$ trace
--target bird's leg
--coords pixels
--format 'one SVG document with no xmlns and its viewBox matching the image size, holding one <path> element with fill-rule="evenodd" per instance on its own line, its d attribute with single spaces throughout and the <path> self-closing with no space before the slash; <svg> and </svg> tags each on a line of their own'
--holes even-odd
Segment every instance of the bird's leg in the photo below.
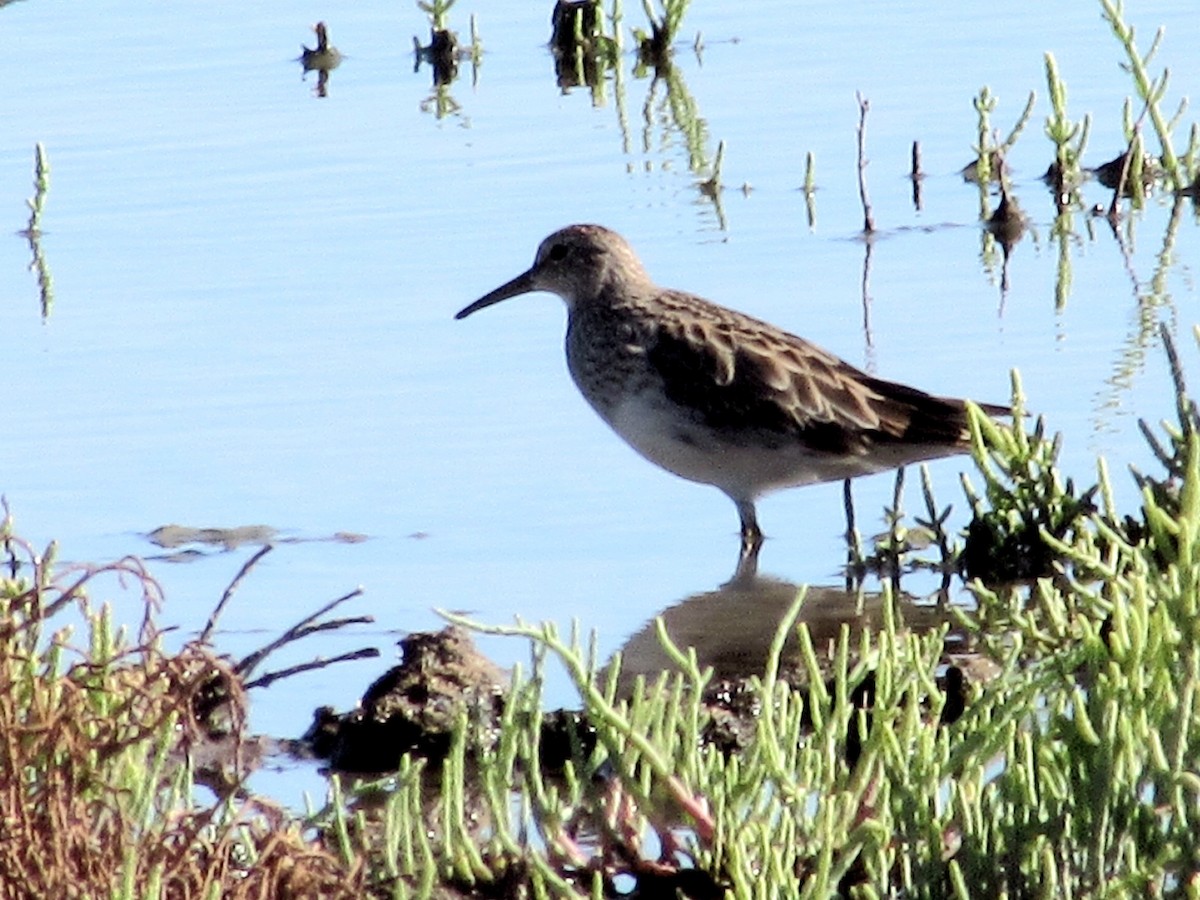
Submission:
<svg viewBox="0 0 1200 900">
<path fill-rule="evenodd" d="M 863 574 L 863 562 L 862 550 L 856 524 L 852 495 L 852 481 L 848 477 L 844 482 L 844 504 L 847 526 L 845 537 L 847 549 L 846 588 L 849 592 L 855 583 Z"/>
<path fill-rule="evenodd" d="M 752 501 L 744 500 L 735 500 L 741 522 L 741 547 L 736 577 L 752 577 L 756 574 L 758 555 L 763 542 L 763 534 L 757 522 L 756 511 Z"/>
</svg>

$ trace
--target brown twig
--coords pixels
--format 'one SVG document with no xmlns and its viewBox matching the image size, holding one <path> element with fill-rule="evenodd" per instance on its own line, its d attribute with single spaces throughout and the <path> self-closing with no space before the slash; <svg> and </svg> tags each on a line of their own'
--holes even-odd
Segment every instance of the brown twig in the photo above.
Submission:
<svg viewBox="0 0 1200 900">
<path fill-rule="evenodd" d="M 1150 104 L 1148 100 L 1132 128 L 1128 146 L 1123 159 L 1121 174 L 1116 186 L 1106 217 L 1114 231 L 1119 220 L 1118 206 L 1120 198 L 1126 187 L 1135 149 L 1141 149 L 1141 129 L 1146 116 L 1150 110 Z"/>
<path fill-rule="evenodd" d="M 230 600 L 242 581 L 257 562 L 273 549 L 273 545 L 267 544 L 251 557 L 242 567 L 227 587 L 201 633 L 198 639 L 200 643 L 207 643 L 224 608 Z"/>
<path fill-rule="evenodd" d="M 297 674 L 326 667 L 340 662 L 379 657 L 380 653 L 377 648 L 369 647 L 350 652 L 326 659 L 317 659 L 280 670 L 267 673 L 259 678 L 244 685 L 246 690 L 262 687 L 266 687 L 275 681 Z M 343 624 L 360 620 L 343 620 Z M 364 617 L 367 621 L 371 621 L 370 617 Z"/>
<path fill-rule="evenodd" d="M 925 176 L 921 169 L 921 152 L 919 140 L 912 143 L 910 179 L 912 183 L 912 195 L 914 207 L 917 211 L 921 211 L 923 206 L 922 193 L 922 183 Z"/>
<path fill-rule="evenodd" d="M 1134 135 L 1123 157 L 1121 172 L 1106 214 L 1107 219 L 1111 227 L 1115 230 L 1119 222 L 1120 216 L 1118 208 L 1121 196 L 1126 187 L 1134 151 L 1139 142 L 1137 136 L 1141 125 L 1135 126 Z"/>
<path fill-rule="evenodd" d="M 281 647 L 315 632 L 339 628 L 346 624 L 370 623 L 374 621 L 373 617 L 367 616 L 351 618 L 313 625 L 314 621 L 342 603 L 362 595 L 363 591 L 360 587 L 328 603 L 293 626 L 273 641 L 242 659 L 233 669 L 239 676 L 246 677 L 269 655 Z"/>
<path fill-rule="evenodd" d="M 867 190 L 865 173 L 867 162 L 865 154 L 865 136 L 866 118 L 870 107 L 869 100 L 862 96 L 861 92 L 856 92 L 856 98 L 859 106 L 860 116 L 857 132 L 858 172 L 858 183 L 860 198 L 863 208 L 864 218 L 863 233 L 869 236 L 876 231 Z"/>
</svg>

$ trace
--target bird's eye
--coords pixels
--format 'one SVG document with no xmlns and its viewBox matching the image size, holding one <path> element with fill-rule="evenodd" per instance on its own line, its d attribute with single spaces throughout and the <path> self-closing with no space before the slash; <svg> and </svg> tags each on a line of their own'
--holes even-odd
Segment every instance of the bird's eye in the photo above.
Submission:
<svg viewBox="0 0 1200 900">
<path fill-rule="evenodd" d="M 555 243 L 550 249 L 548 253 L 548 259 L 555 261 L 561 261 L 567 256 L 568 250 L 567 246 L 562 243 Z"/>
</svg>

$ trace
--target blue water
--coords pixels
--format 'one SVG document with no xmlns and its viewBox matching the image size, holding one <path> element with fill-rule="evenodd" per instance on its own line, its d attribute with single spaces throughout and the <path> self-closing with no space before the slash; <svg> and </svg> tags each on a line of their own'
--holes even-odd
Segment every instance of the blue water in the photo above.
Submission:
<svg viewBox="0 0 1200 900">
<path fill-rule="evenodd" d="M 1063 468 L 1090 484 L 1097 453 L 1110 459 L 1122 501 L 1134 502 L 1125 462 L 1148 463 L 1135 419 L 1169 417 L 1173 405 L 1153 323 L 1171 323 L 1195 372 L 1197 226 L 1190 204 L 1168 242 L 1169 207 L 1155 199 L 1115 237 L 1105 222 L 1075 214 L 1066 305 L 1057 305 L 1053 207 L 1039 177 L 1050 160 L 1043 52 L 1055 52 L 1074 116 L 1094 115 L 1086 163 L 1097 166 L 1122 150 L 1121 106 L 1132 86 L 1097 4 L 949 4 L 931 24 L 929 4 L 693 4 L 675 54 L 677 75 L 703 123 L 699 154 L 710 161 L 726 142 L 720 210 L 701 193 L 663 84 L 635 77 L 630 53 L 599 99 L 585 89 L 559 90 L 546 44 L 551 4 L 456 4 L 450 22 L 464 36 L 476 12 L 486 53 L 473 81 L 469 62 L 449 90 L 459 111 L 440 118 L 432 112 L 430 70 L 412 71 L 411 36 L 429 32 L 416 4 L 257 3 L 226 14 L 208 5 L 27 0 L 0 8 L 7 48 L 0 135 L 0 316 L 8 384 L 0 483 L 22 533 L 39 544 L 57 538 L 68 560 L 158 553 L 141 535 L 160 525 L 270 525 L 301 539 L 350 530 L 368 541 L 282 545 L 251 574 L 226 616 L 218 648 L 237 656 L 250 651 L 318 605 L 361 584 L 367 593 L 343 614 L 373 613 L 377 624 L 282 653 L 278 665 L 370 644 L 390 655 L 397 634 L 439 625 L 432 607 L 466 610 L 486 621 L 551 618 L 597 628 L 606 655 L 663 608 L 727 579 L 736 554 L 736 513 L 723 495 L 655 471 L 607 431 L 573 390 L 562 358 L 563 309 L 553 296 L 528 296 L 459 323 L 453 311 L 527 267 L 542 236 L 569 221 L 598 221 L 626 234 L 655 278 L 777 322 L 882 375 L 946 394 L 1005 401 L 1012 367 L 1021 370 L 1030 406 L 1065 434 Z M 1004 136 L 1034 89 L 1036 112 L 1010 156 L 1014 189 L 1032 224 L 1008 263 L 1007 290 L 978 223 L 979 194 L 955 173 L 973 157 L 975 95 L 985 83 L 999 100 L 992 124 Z M 764 570 L 788 581 L 834 584 L 843 555 L 841 486 L 831 484 L 764 500 Z M 351 705 L 380 662 L 329 669 L 277 685 L 255 710 L 255 727 L 279 735 L 299 734 L 315 704 Z M 1172 69 L 1169 107 L 1200 86 L 1199 23 L 1189 2 L 1127 3 L 1144 47 L 1160 23 L 1168 29 L 1155 65 Z M 163 621 L 194 632 L 251 550 L 243 549 L 185 564 L 151 562 L 168 595 Z M 24 228 L 36 141 L 45 144 L 52 170 L 41 249 L 53 276 L 53 309 L 43 321 Z M 856 90 L 868 97 L 868 177 L 876 224 L 864 313 L 864 255 L 855 168 Z M 320 99 L 294 59 L 320 17 L 347 58 Z M 856 485 L 860 529 L 876 531 L 892 480 L 879 476 Z M 964 523 L 958 459 L 931 466 L 939 495 Z M 923 209 L 915 211 L 906 174 L 913 140 L 923 148 Z M 801 187 L 806 152 L 816 158 L 815 224 L 809 225 Z M 527 655 L 521 643 L 485 640 L 486 651 L 506 665 Z M 638 4 L 626 4 L 625 28 L 645 25 Z M 1108 203 L 1108 192 L 1091 185 L 1088 202 Z M 566 703 L 571 690 L 557 683 L 550 700 Z"/>
</svg>

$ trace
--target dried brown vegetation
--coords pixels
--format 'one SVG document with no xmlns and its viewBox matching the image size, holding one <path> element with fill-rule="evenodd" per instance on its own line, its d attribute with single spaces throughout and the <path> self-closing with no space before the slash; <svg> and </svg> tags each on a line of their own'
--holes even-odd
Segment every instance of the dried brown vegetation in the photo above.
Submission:
<svg viewBox="0 0 1200 900">
<path fill-rule="evenodd" d="M 138 561 L 124 560 L 104 567 L 65 568 L 63 576 L 51 577 L 49 560 L 12 535 L 11 520 L 4 520 L 2 535 L 9 573 L 0 586 L 0 898 L 130 896 L 260 898 L 363 896 L 363 873 L 304 835 L 290 816 L 254 799 L 217 799 L 201 803 L 190 776 L 190 750 L 224 729 L 241 730 L 245 708 L 239 683 L 228 666 L 203 645 L 192 643 L 175 654 L 163 651 L 153 617 L 160 590 Z M 114 576 L 139 591 L 146 610 L 136 640 L 127 644 L 112 634 L 107 609 L 93 609 L 86 590 L 99 576 Z M 71 643 L 76 628 L 87 633 L 85 648 Z M 213 696 L 223 697 L 214 717 Z"/>
</svg>

